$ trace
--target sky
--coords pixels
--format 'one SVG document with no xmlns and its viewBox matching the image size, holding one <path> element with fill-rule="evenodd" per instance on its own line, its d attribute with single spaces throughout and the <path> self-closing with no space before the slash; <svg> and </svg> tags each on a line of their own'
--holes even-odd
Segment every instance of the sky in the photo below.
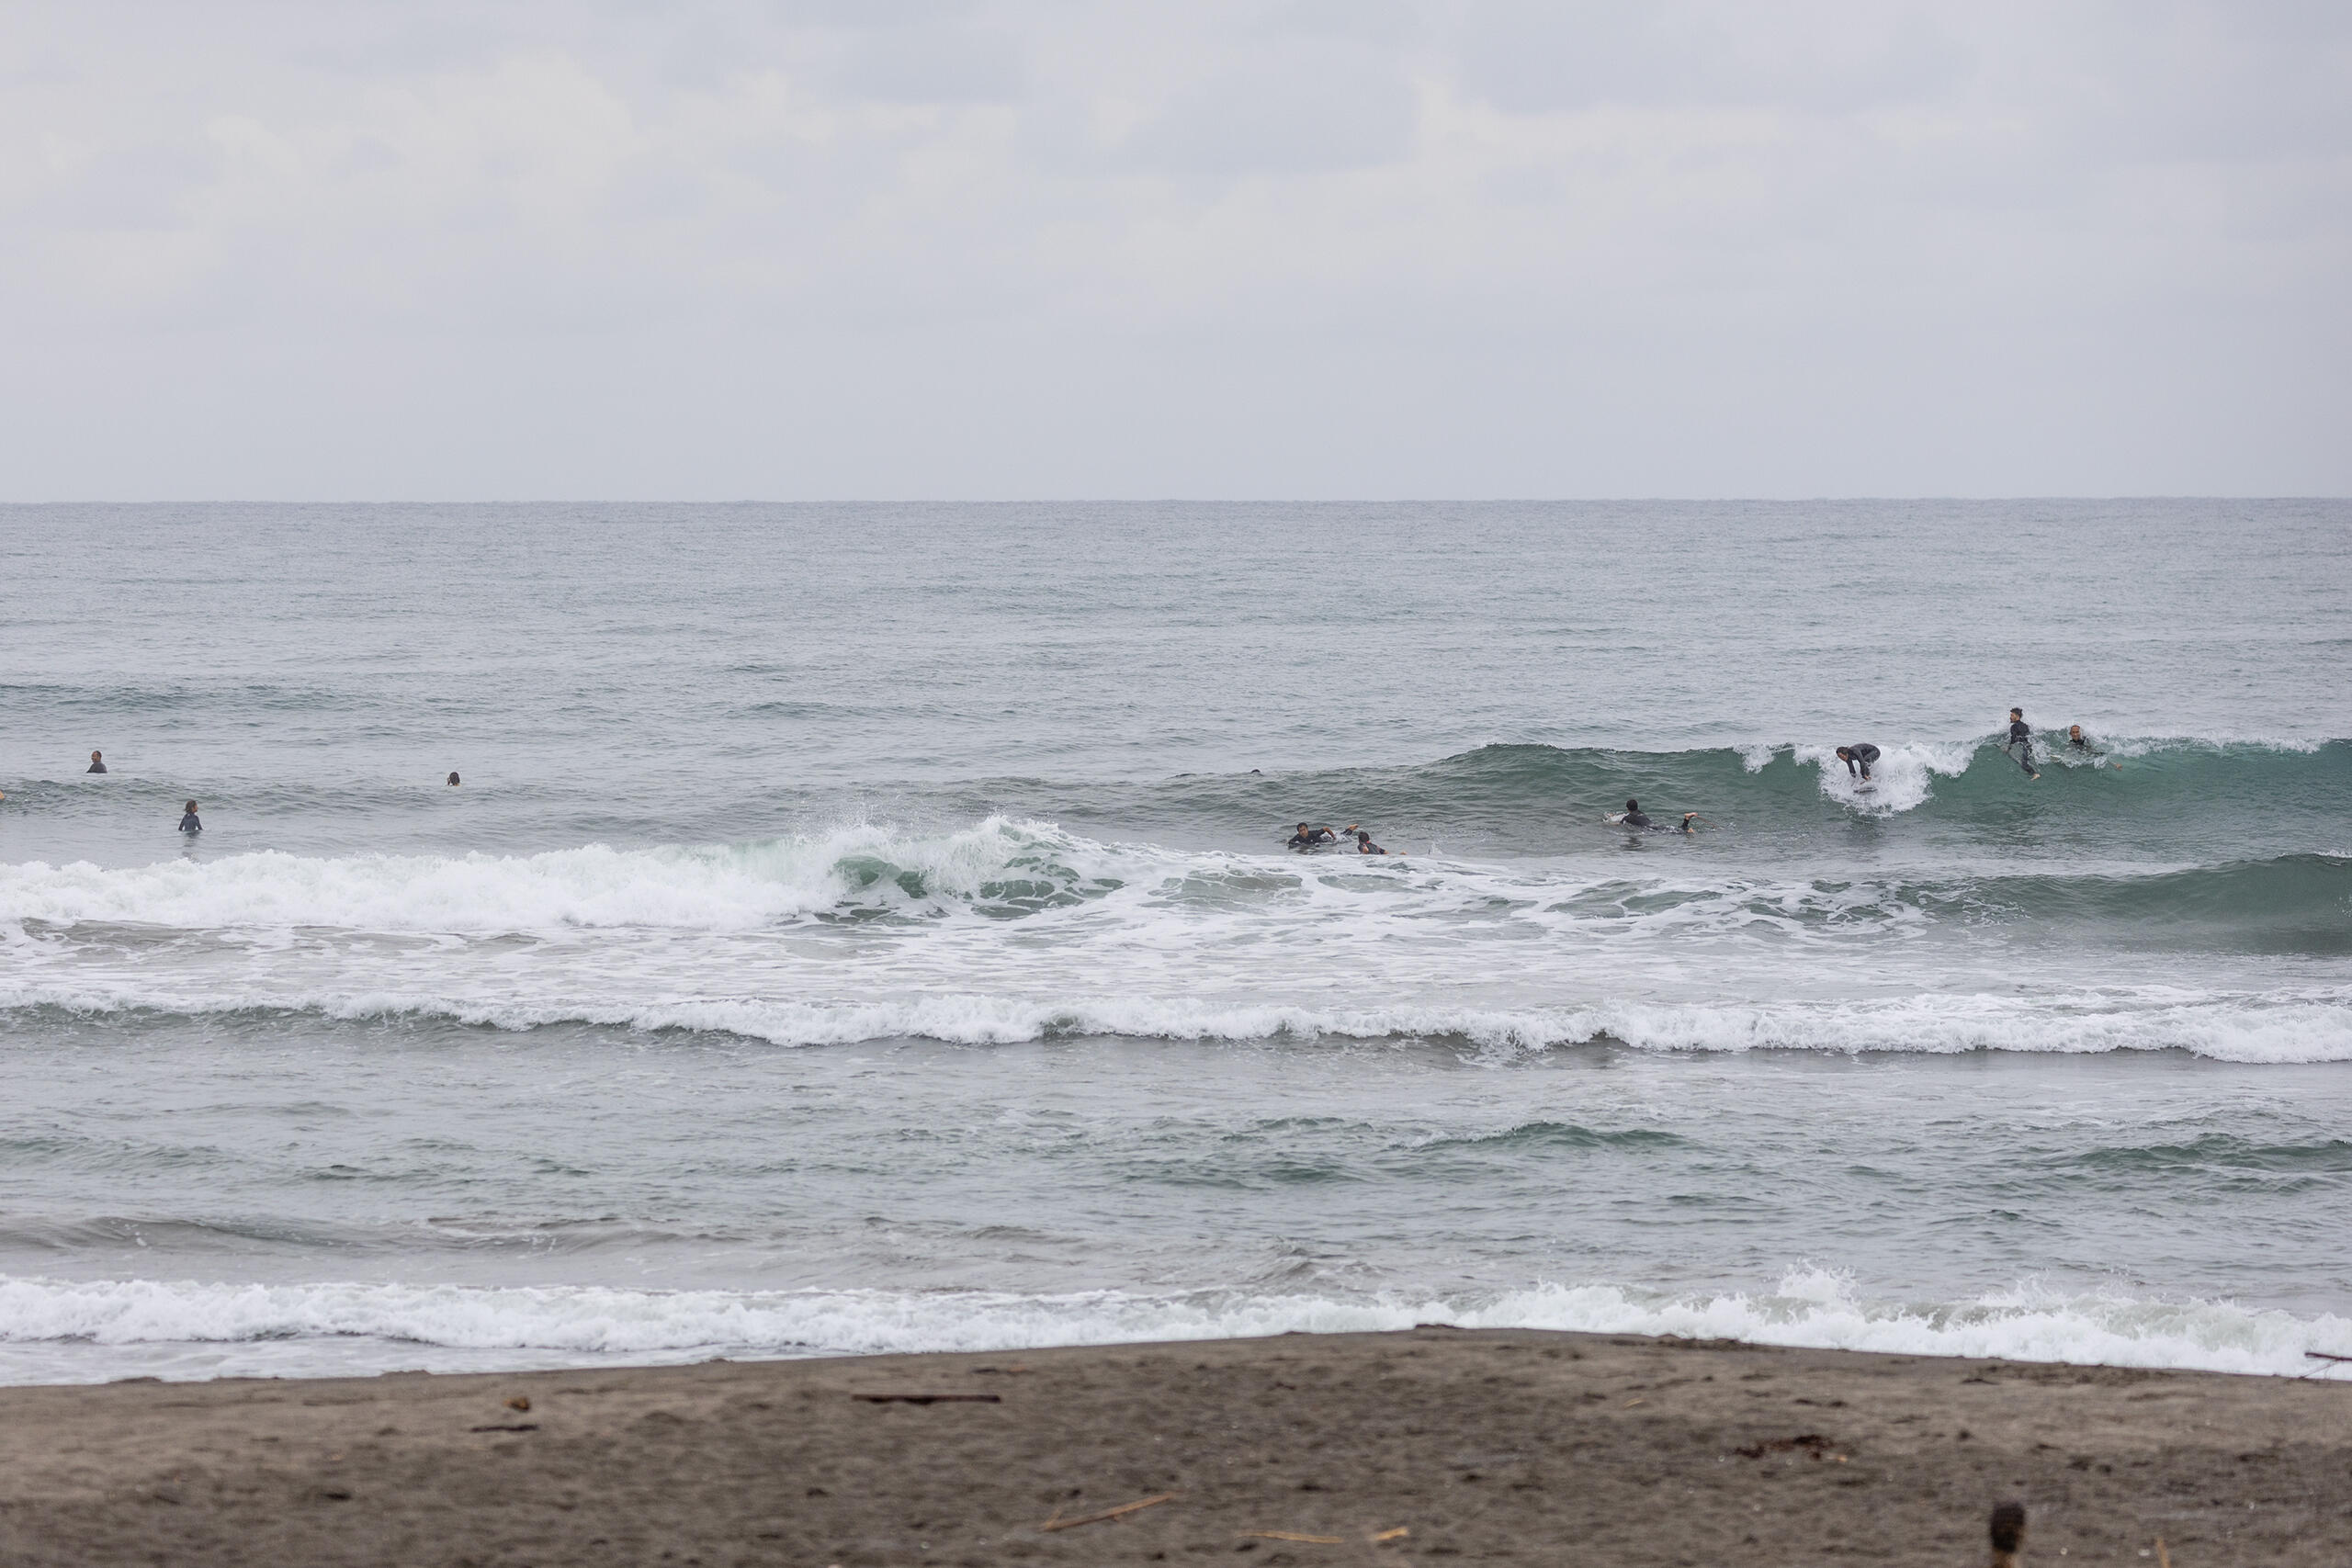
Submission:
<svg viewBox="0 0 2352 1568">
<path fill-rule="evenodd" d="M 2237 0 L 1702 3 L 1698 0 L 1208 0 L 1081 5 L 1043 0 L 0 0 L 0 500 L 674 500 L 2352 494 L 2352 5 Z"/>
</svg>

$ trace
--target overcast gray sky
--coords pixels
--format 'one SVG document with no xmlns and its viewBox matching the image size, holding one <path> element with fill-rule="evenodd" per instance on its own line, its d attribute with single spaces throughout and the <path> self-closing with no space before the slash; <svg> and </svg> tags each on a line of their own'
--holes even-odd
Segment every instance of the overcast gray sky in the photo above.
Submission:
<svg viewBox="0 0 2352 1568">
<path fill-rule="evenodd" d="M 906 0 L 13 0 L 0 17 L 0 499 L 245 499 L 2352 493 L 2352 5 L 2195 0 L 1580 4 L 1568 0 L 1204 0 L 1125 5 Z"/>
</svg>

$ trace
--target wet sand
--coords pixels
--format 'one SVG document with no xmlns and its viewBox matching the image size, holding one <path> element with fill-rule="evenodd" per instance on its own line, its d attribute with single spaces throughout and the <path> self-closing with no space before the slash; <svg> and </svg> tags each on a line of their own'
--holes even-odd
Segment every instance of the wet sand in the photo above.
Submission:
<svg viewBox="0 0 2352 1568">
<path fill-rule="evenodd" d="M 0 1562 L 14 1563 L 796 1564 L 1500 1562 L 1609 1564 L 1983 1563 L 1992 1505 L 2017 1496 L 2030 1508 L 2027 1563 L 2154 1563 L 2159 1536 L 2175 1568 L 2352 1562 L 2352 1386 L 2318 1382 L 1822 1352 L 1614 1337 L 1422 1329 L 1410 1333 L 523 1374 L 0 1389 Z"/>
</svg>

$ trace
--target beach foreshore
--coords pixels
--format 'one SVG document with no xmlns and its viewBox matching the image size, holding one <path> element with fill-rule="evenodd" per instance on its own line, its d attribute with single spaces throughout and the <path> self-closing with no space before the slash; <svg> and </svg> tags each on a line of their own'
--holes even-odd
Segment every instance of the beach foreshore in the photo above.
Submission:
<svg viewBox="0 0 2352 1568">
<path fill-rule="evenodd" d="M 1430 1559 L 1611 1564 L 1980 1563 L 1991 1506 L 2014 1496 L 2029 1507 L 2027 1562 L 2155 1562 L 2159 1537 L 2175 1568 L 2352 1561 L 2352 1387 L 2319 1381 L 1910 1357 L 1563 1333 L 1420 1328 L 1410 1332 L 526 1373 L 0 1389 L 0 1562 L 34 1563 L 730 1564 L 1112 1563 L 1230 1560 L 1263 1565 Z"/>
</svg>

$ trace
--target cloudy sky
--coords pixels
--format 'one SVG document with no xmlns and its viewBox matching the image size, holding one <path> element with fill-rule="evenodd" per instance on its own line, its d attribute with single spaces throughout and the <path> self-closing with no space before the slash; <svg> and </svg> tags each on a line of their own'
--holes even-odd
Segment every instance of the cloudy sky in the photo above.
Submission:
<svg viewBox="0 0 2352 1568">
<path fill-rule="evenodd" d="M 2232 0 L 1699 3 L 1694 0 L 1193 0 L 1129 4 L 925 0 L 0 0 L 0 499 L 254 499 L 2352 493 L 2352 5 Z"/>
</svg>

